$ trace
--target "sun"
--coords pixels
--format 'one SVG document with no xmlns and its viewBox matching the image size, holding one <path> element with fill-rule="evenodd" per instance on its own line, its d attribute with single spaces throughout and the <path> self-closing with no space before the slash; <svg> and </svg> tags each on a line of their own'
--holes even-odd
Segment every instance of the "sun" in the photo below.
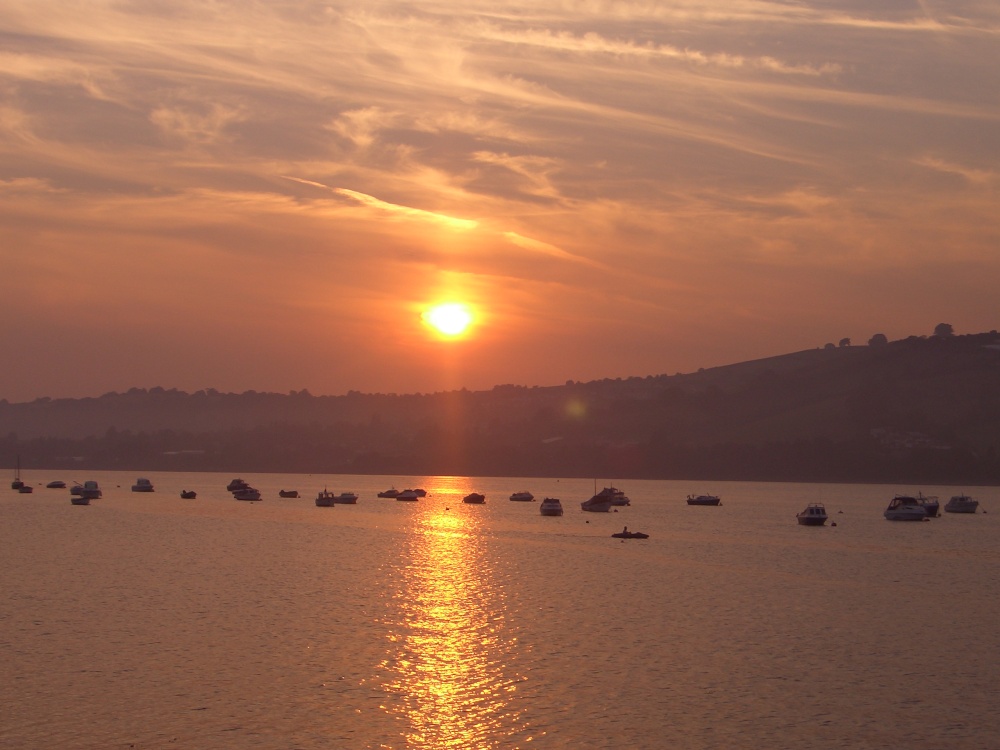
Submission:
<svg viewBox="0 0 1000 750">
<path fill-rule="evenodd" d="M 457 337 L 466 332 L 473 321 L 473 315 L 466 305 L 459 303 L 445 303 L 434 306 L 423 314 L 423 320 L 438 333 L 448 337 Z"/>
</svg>

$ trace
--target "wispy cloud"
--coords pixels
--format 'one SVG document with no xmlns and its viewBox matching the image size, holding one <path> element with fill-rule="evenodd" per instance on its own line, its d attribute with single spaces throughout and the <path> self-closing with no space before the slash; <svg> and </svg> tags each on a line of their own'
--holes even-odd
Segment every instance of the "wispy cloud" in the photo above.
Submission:
<svg viewBox="0 0 1000 750">
<path fill-rule="evenodd" d="M 953 299 L 975 300 L 983 279 L 999 273 L 995 195 L 1000 167 L 1000 13 L 990 4 L 946 0 L 905 4 L 667 0 L 601 0 L 342 3 L 314 0 L 293 3 L 114 0 L 0 0 L 0 231 L 0 259 L 21 282 L 19 298 L 0 300 L 0 313 L 51 321 L 40 341 L 73 326 L 76 340 L 104 341 L 131 304 L 149 305 L 147 317 L 193 326 L 212 319 L 215 343 L 256 337 L 225 291 L 232 282 L 259 287 L 272 316 L 259 325 L 300 332 L 303 341 L 331 336 L 357 354 L 349 376 L 325 361 L 293 386 L 319 393 L 353 389 L 429 390 L 433 372 L 386 372 L 384 345 L 420 352 L 418 300 L 394 293 L 398 287 L 451 295 L 463 290 L 493 304 L 480 359 L 466 368 L 468 386 L 586 378 L 595 334 L 606 345 L 627 340 L 615 361 L 622 374 L 684 369 L 815 344 L 820 319 L 847 329 L 890 314 L 908 336 L 934 311 L 940 285 L 964 292 L 948 296 L 947 316 L 958 328 L 995 327 L 978 303 L 955 309 Z M 91 328 L 65 312 L 60 268 L 77 269 L 113 313 Z M 145 275 L 162 279 L 162 290 L 137 301 L 128 278 Z M 888 306 L 893 279 L 904 276 L 920 293 Z M 552 361 L 551 340 L 580 355 Z M 0 340 L 5 351 L 18 349 L 16 330 Z M 2 388 L 30 392 L 30 377 Z M 843 330 L 860 340 L 874 331 Z M 955 262 L 941 267 L 942 246 Z"/>
</svg>

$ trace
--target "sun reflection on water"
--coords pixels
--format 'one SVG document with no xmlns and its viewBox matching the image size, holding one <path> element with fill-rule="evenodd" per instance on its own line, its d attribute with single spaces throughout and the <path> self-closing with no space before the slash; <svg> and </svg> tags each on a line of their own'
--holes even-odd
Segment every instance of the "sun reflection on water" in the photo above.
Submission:
<svg viewBox="0 0 1000 750">
<path fill-rule="evenodd" d="M 479 516 L 465 508 L 451 509 L 426 503 L 416 515 L 403 557 L 402 583 L 394 598 L 394 622 L 390 622 L 390 651 L 381 667 L 389 699 L 383 708 L 405 722 L 404 748 L 514 748 L 512 737 L 526 728 L 514 701 L 520 677 L 510 671 L 506 658 L 517 641 L 507 630 L 503 591 L 488 563 Z"/>
</svg>

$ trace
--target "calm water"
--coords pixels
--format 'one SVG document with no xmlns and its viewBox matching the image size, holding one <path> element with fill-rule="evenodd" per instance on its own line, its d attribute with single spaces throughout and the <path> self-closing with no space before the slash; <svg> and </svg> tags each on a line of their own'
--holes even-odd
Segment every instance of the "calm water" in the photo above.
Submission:
<svg viewBox="0 0 1000 750">
<path fill-rule="evenodd" d="M 593 492 L 592 480 L 245 475 L 265 496 L 260 503 L 235 502 L 225 490 L 228 474 L 154 474 L 155 494 L 131 493 L 134 474 L 96 472 L 76 477 L 32 471 L 29 482 L 97 478 L 106 494 L 88 507 L 71 506 L 68 491 L 37 488 L 32 496 L 0 489 L 0 748 L 396 748 L 893 748 L 996 748 L 999 735 L 1000 489 L 742 483 L 618 482 L 634 503 L 611 514 L 582 513 L 578 504 Z M 915 523 L 886 522 L 880 514 L 894 493 L 920 490 L 943 498 L 964 489 L 981 500 L 980 513 Z M 537 503 L 510 503 L 508 494 L 522 489 L 563 499 L 562 518 L 540 517 Z M 824 502 L 836 527 L 799 528 L 793 515 L 808 502 Z M 359 493 L 358 505 L 316 508 L 312 499 L 322 487 Z M 387 487 L 425 486 L 430 495 L 414 504 L 375 498 Z M 709 491 L 723 495 L 721 508 L 688 507 L 684 496 Z M 624 542 L 609 536 L 626 524 L 651 538 Z M 486 505 L 463 505 L 461 497 L 474 489 L 487 495 Z M 302 499 L 278 499 L 281 488 L 300 490 Z M 185 487 L 199 491 L 196 501 L 178 498 Z"/>
</svg>

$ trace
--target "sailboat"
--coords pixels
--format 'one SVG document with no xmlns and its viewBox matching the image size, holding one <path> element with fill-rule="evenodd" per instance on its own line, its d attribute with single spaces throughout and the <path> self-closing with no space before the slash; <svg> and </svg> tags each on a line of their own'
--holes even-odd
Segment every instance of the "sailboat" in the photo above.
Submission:
<svg viewBox="0 0 1000 750">
<path fill-rule="evenodd" d="M 15 490 L 19 490 L 24 487 L 24 483 L 20 477 L 20 458 L 18 454 L 16 461 L 15 477 L 11 484 L 11 488 Z"/>
</svg>

